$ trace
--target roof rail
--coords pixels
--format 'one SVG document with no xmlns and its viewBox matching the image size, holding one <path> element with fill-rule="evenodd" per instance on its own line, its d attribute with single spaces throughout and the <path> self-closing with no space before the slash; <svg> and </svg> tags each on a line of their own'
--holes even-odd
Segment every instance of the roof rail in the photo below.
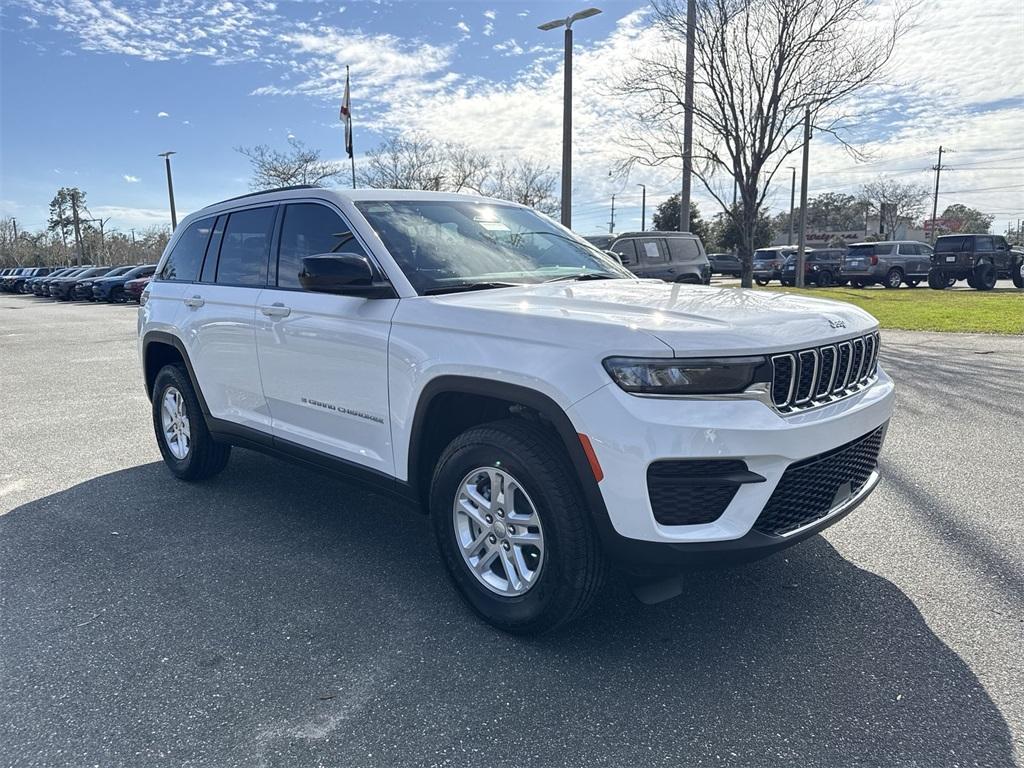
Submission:
<svg viewBox="0 0 1024 768">
<path fill-rule="evenodd" d="M 253 196 L 272 193 L 296 190 L 309 189 L 323 189 L 316 185 L 300 184 L 256 191 L 237 196 L 220 201 L 216 204 L 219 204 L 242 199 Z"/>
</svg>

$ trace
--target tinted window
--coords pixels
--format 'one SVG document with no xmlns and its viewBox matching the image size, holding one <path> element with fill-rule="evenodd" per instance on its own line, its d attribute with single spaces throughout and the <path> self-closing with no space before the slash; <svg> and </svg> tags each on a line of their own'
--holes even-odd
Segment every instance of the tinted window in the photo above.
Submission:
<svg viewBox="0 0 1024 768">
<path fill-rule="evenodd" d="M 994 249 L 993 237 L 978 237 L 976 245 L 976 250 L 981 251 L 990 251 Z"/>
<path fill-rule="evenodd" d="M 955 237 L 940 237 L 936 242 L 934 250 L 937 252 L 956 252 L 960 251 L 971 250 L 971 238 L 953 236 Z"/>
<path fill-rule="evenodd" d="M 616 242 L 611 249 L 622 257 L 622 264 L 627 265 L 637 263 L 637 253 L 635 241 L 627 239 Z"/>
<path fill-rule="evenodd" d="M 214 219 L 212 217 L 193 222 L 180 237 L 176 243 L 161 271 L 160 278 L 164 280 L 175 281 L 193 281 L 197 279 Z"/>
<path fill-rule="evenodd" d="M 676 237 L 667 239 L 669 253 L 673 261 L 692 261 L 700 258 L 700 249 L 696 240 L 689 238 Z"/>
<path fill-rule="evenodd" d="M 904 255 L 920 255 L 921 251 L 918 245 L 913 243 L 904 243 L 899 246 L 900 253 Z"/>
<path fill-rule="evenodd" d="M 227 215 L 220 215 L 216 220 L 206 251 L 206 256 L 204 260 L 200 280 L 205 283 L 211 283 L 215 281 L 217 265 L 217 257 L 222 239 L 224 230 L 228 217 Z"/>
<path fill-rule="evenodd" d="M 277 207 L 272 206 L 234 212 L 229 216 L 221 244 L 215 282 L 222 284 L 249 286 L 264 286 L 266 282 L 268 258 Z"/>
<path fill-rule="evenodd" d="M 660 241 L 656 239 L 647 239 L 637 241 L 638 252 L 642 261 L 647 264 L 654 263 L 661 263 L 667 261 L 667 254 L 664 245 L 660 245 Z"/>
<path fill-rule="evenodd" d="M 277 286 L 282 287 L 297 288 L 301 287 L 298 276 L 302 269 L 302 257 L 327 253 L 354 253 L 367 256 L 342 217 L 326 206 L 312 203 L 287 205 L 281 234 L 278 263 Z"/>
</svg>

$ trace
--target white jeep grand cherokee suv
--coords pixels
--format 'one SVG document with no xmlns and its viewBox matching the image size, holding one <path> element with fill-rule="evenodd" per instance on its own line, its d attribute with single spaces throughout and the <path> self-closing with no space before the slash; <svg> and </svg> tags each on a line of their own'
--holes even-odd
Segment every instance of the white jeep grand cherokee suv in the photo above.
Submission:
<svg viewBox="0 0 1024 768">
<path fill-rule="evenodd" d="M 852 306 L 805 297 L 639 280 L 576 235 L 526 207 L 480 197 L 407 191 L 289 188 L 227 200 L 188 216 L 173 235 L 139 310 L 139 345 L 157 440 L 169 469 L 183 480 L 201 480 L 224 469 L 232 444 L 265 451 L 369 481 L 419 504 L 430 515 L 443 558 L 455 584 L 475 611 L 502 630 L 545 631 L 575 617 L 591 602 L 610 566 L 627 575 L 641 599 L 652 601 L 680 592 L 682 566 L 758 559 L 814 534 L 849 512 L 875 488 L 877 459 L 893 404 L 893 383 L 877 365 L 879 338 L 876 320 Z"/>
</svg>

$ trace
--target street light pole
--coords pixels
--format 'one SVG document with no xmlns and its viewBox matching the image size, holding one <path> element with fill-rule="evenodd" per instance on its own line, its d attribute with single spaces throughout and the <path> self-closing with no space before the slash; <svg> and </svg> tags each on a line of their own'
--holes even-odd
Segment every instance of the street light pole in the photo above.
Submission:
<svg viewBox="0 0 1024 768">
<path fill-rule="evenodd" d="M 646 206 L 646 184 L 638 184 L 642 189 L 642 200 L 641 223 L 641 231 L 646 231 L 646 220 L 645 216 Z"/>
<path fill-rule="evenodd" d="M 690 212 L 692 163 L 692 135 L 693 113 L 694 68 L 695 0 L 687 0 L 687 16 L 686 27 L 687 45 L 685 63 L 683 149 L 683 173 L 680 203 L 679 232 L 690 232 Z"/>
<path fill-rule="evenodd" d="M 176 229 L 177 223 L 173 187 L 171 168 L 170 156 L 177 153 L 173 151 L 168 151 L 157 155 L 165 159 L 166 173 L 168 189 L 172 227 L 172 232 Z"/>
<path fill-rule="evenodd" d="M 573 43 L 572 24 L 577 20 L 590 17 L 601 13 L 600 9 L 589 8 L 562 19 L 553 20 L 537 26 L 540 30 L 547 31 L 564 26 L 564 70 L 562 163 L 561 176 L 561 222 L 564 227 L 571 228 L 571 214 L 572 172 L 571 164 L 572 148 L 572 47 Z"/>
<path fill-rule="evenodd" d="M 809 151 L 809 144 L 812 136 L 810 121 L 810 110 L 808 106 L 805 112 L 804 140 L 801 181 L 801 209 L 800 224 L 798 236 L 798 247 L 796 259 L 796 271 L 794 285 L 800 288 L 805 287 L 804 273 L 806 261 L 805 257 L 806 235 L 806 220 L 808 193 Z"/>
</svg>

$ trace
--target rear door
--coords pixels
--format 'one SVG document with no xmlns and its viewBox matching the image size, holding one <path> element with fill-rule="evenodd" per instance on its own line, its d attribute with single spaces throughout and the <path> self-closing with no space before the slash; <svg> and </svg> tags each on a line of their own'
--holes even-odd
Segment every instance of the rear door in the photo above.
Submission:
<svg viewBox="0 0 1024 768">
<path fill-rule="evenodd" d="M 634 270 L 640 277 L 668 280 L 674 279 L 674 275 L 670 271 L 668 251 L 663 238 L 637 238 L 636 243 L 638 258 L 638 267 Z"/>
<path fill-rule="evenodd" d="M 203 221 L 206 237 L 199 230 L 190 246 L 205 254 L 199 279 L 187 285 L 181 295 L 182 310 L 178 323 L 187 346 L 191 361 L 211 415 L 240 425 L 269 433 L 271 429 L 269 412 L 260 382 L 254 322 L 258 295 L 266 285 L 270 250 L 278 209 L 276 204 L 238 210 Z"/>
<path fill-rule="evenodd" d="M 691 237 L 672 237 L 665 240 L 669 253 L 669 272 L 673 279 L 685 277 L 702 282 L 708 261 L 698 240 Z"/>
<path fill-rule="evenodd" d="M 260 372 L 275 437 L 393 475 L 394 471 L 388 404 L 387 354 L 391 320 L 398 305 L 398 299 L 370 299 L 304 291 L 298 279 L 303 257 L 325 253 L 352 253 L 369 257 L 368 252 L 339 211 L 325 202 L 308 201 L 284 205 L 276 262 L 271 268 L 271 284 L 260 294 L 255 319 Z"/>
</svg>

